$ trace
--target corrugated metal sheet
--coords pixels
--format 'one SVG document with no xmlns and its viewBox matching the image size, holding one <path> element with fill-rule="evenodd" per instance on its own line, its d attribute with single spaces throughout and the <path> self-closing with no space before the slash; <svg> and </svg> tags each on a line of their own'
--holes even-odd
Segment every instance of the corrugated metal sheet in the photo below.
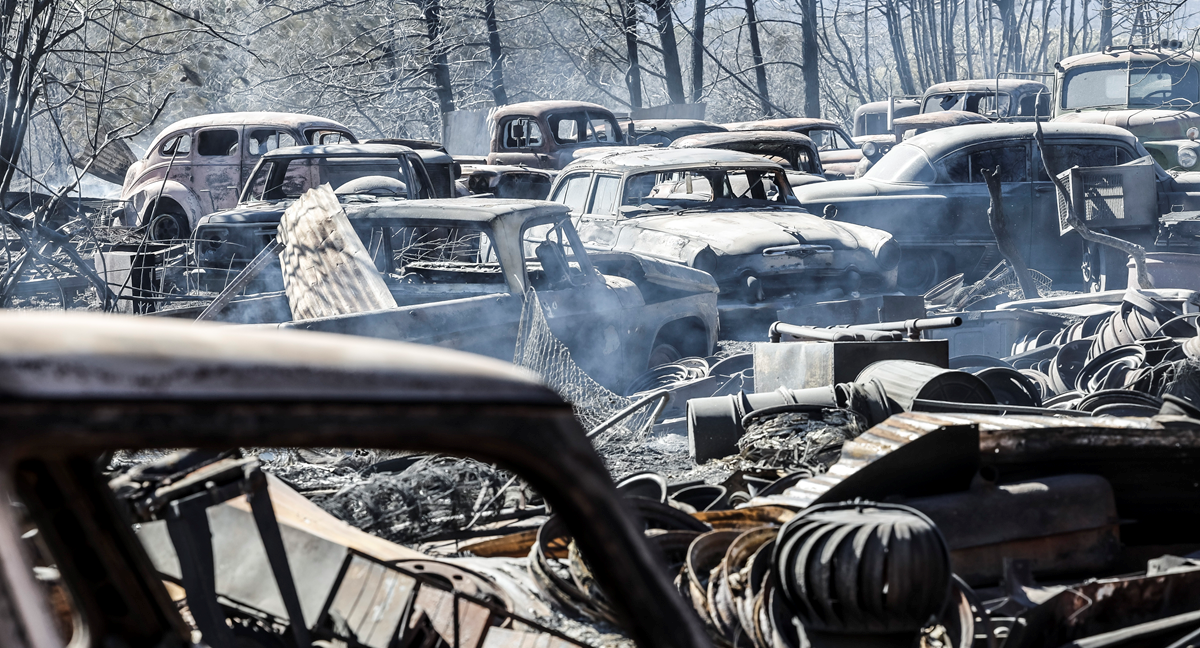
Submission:
<svg viewBox="0 0 1200 648">
<path fill-rule="evenodd" d="M 284 284 L 293 320 L 300 320 L 395 308 L 396 303 L 369 253 L 350 224 L 330 185 L 326 184 L 308 191 L 285 211 L 277 231 L 284 246 L 280 256 Z"/>
</svg>

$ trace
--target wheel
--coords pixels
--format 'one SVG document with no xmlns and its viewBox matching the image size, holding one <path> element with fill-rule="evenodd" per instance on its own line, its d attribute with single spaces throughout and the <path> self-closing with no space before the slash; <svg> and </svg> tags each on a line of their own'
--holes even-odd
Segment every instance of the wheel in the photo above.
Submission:
<svg viewBox="0 0 1200 648">
<path fill-rule="evenodd" d="M 941 279 L 941 266 L 937 253 L 904 255 L 900 262 L 897 274 L 897 288 L 909 295 L 922 294 Z"/>
<path fill-rule="evenodd" d="M 157 214 L 149 224 L 149 235 L 151 240 L 163 242 L 163 241 L 180 240 L 188 238 L 190 234 L 190 227 L 186 215 L 168 212 Z"/>
<path fill-rule="evenodd" d="M 649 356 L 647 368 L 653 368 L 661 365 L 675 362 L 679 360 L 683 357 L 682 353 L 672 344 L 664 342 L 656 343 Z"/>
</svg>

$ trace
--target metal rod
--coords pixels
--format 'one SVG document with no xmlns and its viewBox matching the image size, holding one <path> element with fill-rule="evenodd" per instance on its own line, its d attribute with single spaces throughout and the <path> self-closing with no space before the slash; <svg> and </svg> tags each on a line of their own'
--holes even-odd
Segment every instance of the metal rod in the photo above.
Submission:
<svg viewBox="0 0 1200 648">
<path fill-rule="evenodd" d="M 591 438 L 601 433 L 640 409 L 649 402 L 656 399 L 661 399 L 661 403 L 655 408 L 651 421 L 655 421 L 665 405 L 671 394 L 669 390 L 659 390 L 649 394 L 628 406 L 602 423 L 594 429 L 587 433 L 587 438 Z"/>
<path fill-rule="evenodd" d="M 223 310 L 234 297 L 248 284 L 261 273 L 269 261 L 278 255 L 282 246 L 276 237 L 235 277 L 196 319 L 195 321 L 202 321 L 209 320 Z"/>
</svg>

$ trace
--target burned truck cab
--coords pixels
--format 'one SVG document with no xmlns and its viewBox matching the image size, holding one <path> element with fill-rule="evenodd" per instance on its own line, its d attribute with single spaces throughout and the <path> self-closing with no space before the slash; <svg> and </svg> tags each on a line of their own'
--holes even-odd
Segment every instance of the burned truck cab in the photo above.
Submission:
<svg viewBox="0 0 1200 648">
<path fill-rule="evenodd" d="M 1063 60 L 1055 65 L 1054 122 L 1105 124 L 1123 128 L 1133 133 L 1149 151 L 1159 165 L 1169 171 L 1183 172 L 1200 170 L 1200 144 L 1195 141 L 1200 135 L 1200 112 L 1194 109 L 1200 98 L 1200 62 L 1193 51 L 1184 49 L 1176 41 L 1152 47 L 1107 48 L 1103 51 L 1077 55 Z"/>
<path fill-rule="evenodd" d="M 514 165 L 550 169 L 562 169 L 578 155 L 592 148 L 624 145 L 624 135 L 616 117 L 608 109 L 592 103 L 573 101 L 539 101 L 513 104 L 500 108 L 488 118 L 488 129 L 491 136 L 491 148 L 486 162 L 490 165 Z"/>
</svg>

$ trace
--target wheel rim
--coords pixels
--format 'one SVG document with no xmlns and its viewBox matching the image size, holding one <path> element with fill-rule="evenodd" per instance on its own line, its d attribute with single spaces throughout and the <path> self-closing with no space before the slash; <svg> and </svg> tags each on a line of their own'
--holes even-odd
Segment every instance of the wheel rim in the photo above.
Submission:
<svg viewBox="0 0 1200 648">
<path fill-rule="evenodd" d="M 184 234 L 178 217 L 173 214 L 163 214 L 155 217 L 150 226 L 150 234 L 152 239 L 158 241 L 164 241 L 180 239 L 184 238 Z"/>
<path fill-rule="evenodd" d="M 650 354 L 647 368 L 651 368 L 677 361 L 682 358 L 682 354 L 671 344 L 662 343 L 655 346 Z"/>
</svg>

